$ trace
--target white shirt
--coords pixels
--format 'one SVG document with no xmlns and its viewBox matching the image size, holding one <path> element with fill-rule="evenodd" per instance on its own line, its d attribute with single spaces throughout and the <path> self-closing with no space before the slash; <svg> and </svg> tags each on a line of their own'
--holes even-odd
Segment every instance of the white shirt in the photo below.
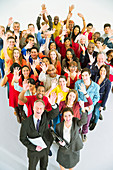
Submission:
<svg viewBox="0 0 113 170">
<path fill-rule="evenodd" d="M 70 143 L 71 135 L 71 125 L 68 129 L 65 125 L 64 123 L 63 134 L 63 138 L 69 143 Z"/>
</svg>

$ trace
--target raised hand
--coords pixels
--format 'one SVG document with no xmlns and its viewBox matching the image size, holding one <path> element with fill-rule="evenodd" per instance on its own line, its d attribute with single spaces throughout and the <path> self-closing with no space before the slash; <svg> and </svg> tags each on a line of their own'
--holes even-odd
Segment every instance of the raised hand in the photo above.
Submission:
<svg viewBox="0 0 113 170">
<path fill-rule="evenodd" d="M 70 71 L 66 68 L 68 67 L 64 67 L 64 72 L 65 72 L 69 75 L 70 75 Z"/>
<path fill-rule="evenodd" d="M 82 83 L 80 84 L 79 85 L 80 89 L 77 89 L 84 94 L 86 94 L 87 93 L 85 85 Z"/>
<path fill-rule="evenodd" d="M 23 90 L 27 90 L 25 91 L 29 90 L 29 86 L 28 81 L 27 79 L 24 79 L 23 84 Z"/>
<path fill-rule="evenodd" d="M 79 103 L 80 107 L 83 108 L 84 108 L 84 101 L 80 100 Z"/>
<path fill-rule="evenodd" d="M 74 5 L 70 5 L 72 6 L 69 6 L 69 13 L 71 13 L 74 8 Z"/>
<path fill-rule="evenodd" d="M 79 13 L 77 14 L 80 18 L 84 18 L 83 14 Z"/>
<path fill-rule="evenodd" d="M 55 92 L 51 92 L 50 98 L 49 96 L 48 99 L 51 105 L 54 105 L 56 100 L 57 96 Z"/>
<path fill-rule="evenodd" d="M 63 98 L 63 94 L 62 93 L 58 93 L 57 100 L 58 105 Z"/>
<path fill-rule="evenodd" d="M 45 32 L 49 27 L 49 25 L 48 24 L 44 24 L 43 27 L 41 24 L 41 31 Z"/>
<path fill-rule="evenodd" d="M 67 29 L 65 29 L 64 31 L 63 29 L 62 36 L 67 34 Z"/>
<path fill-rule="evenodd" d="M 19 76 L 20 71 L 18 67 L 15 67 L 14 70 L 13 74 L 14 74 L 13 78 L 14 82 L 18 82 L 21 76 L 20 74 Z"/>
<path fill-rule="evenodd" d="M 90 62 L 89 65 L 92 65 L 94 63 L 95 59 L 93 56 L 94 55 L 89 55 Z"/>
<path fill-rule="evenodd" d="M 43 4 L 41 5 L 42 9 L 43 10 L 47 9 L 46 8 L 45 4 Z"/>
<path fill-rule="evenodd" d="M 29 61 L 30 52 L 26 52 L 26 56 L 25 54 L 24 57 L 26 60 L 27 61 Z"/>
<path fill-rule="evenodd" d="M 44 65 L 46 64 L 42 62 L 41 66 L 39 67 L 41 67 L 43 72 L 46 73 L 47 69 L 48 71 L 48 66 Z"/>
<path fill-rule="evenodd" d="M 8 21 L 8 26 L 10 27 L 13 22 L 13 18 L 11 16 Z"/>
<path fill-rule="evenodd" d="M 41 45 L 40 50 L 40 54 L 43 50 L 44 52 L 46 48 L 46 44 L 42 44 L 44 45 Z"/>
<path fill-rule="evenodd" d="M 60 19 L 60 23 L 62 27 L 64 26 L 64 22 L 61 20 Z"/>
</svg>

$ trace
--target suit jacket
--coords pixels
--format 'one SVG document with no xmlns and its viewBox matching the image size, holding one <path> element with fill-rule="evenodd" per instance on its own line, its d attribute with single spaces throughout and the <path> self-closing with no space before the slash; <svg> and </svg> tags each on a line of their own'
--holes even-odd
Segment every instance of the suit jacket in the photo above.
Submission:
<svg viewBox="0 0 113 170">
<path fill-rule="evenodd" d="M 72 121 L 71 134 L 71 139 L 69 145 L 69 151 L 71 151 L 75 152 L 80 150 L 81 148 L 82 150 L 83 145 L 82 140 L 80 138 L 79 134 L 79 130 L 81 126 L 87 123 L 87 112 L 86 112 L 82 114 L 81 120 L 78 119 L 74 117 Z M 56 125 L 56 131 L 59 136 L 65 141 L 65 139 L 63 137 L 63 133 L 64 121 Z M 62 146 L 59 147 L 63 148 Z"/>
<path fill-rule="evenodd" d="M 85 52 L 85 56 L 83 55 L 83 51 L 81 52 L 80 57 L 81 68 L 83 68 L 87 67 L 87 65 L 90 61 L 89 56 L 87 50 Z M 93 54 L 93 58 L 95 58 L 96 59 L 98 52 L 94 51 Z M 96 60 L 95 61 L 96 63 Z"/>
<path fill-rule="evenodd" d="M 111 83 L 109 79 L 105 78 L 101 84 L 100 83 L 100 88 L 99 92 L 100 96 L 100 100 L 102 100 L 101 106 L 104 107 L 105 107 L 106 102 L 108 98 L 109 93 L 111 88 Z M 95 80 L 95 81 L 97 84 L 100 77 L 98 75 Z"/>
<path fill-rule="evenodd" d="M 42 138 L 46 144 L 47 146 L 48 152 L 49 150 L 49 149 L 53 141 L 53 138 L 49 128 L 48 127 L 49 121 L 54 118 L 58 115 L 59 111 L 58 106 L 56 109 L 52 109 L 52 110 L 48 112 L 45 110 L 42 115 L 41 118 L 40 124 L 39 127 L 39 132 L 36 130 L 33 118 L 33 115 L 30 116 L 22 122 L 22 124 L 20 132 L 20 141 L 27 147 L 28 151 L 28 157 L 33 156 L 31 155 L 36 155 L 39 153 L 36 150 L 37 145 L 32 144 L 28 138 L 33 138 L 31 139 L 35 138 L 42 137 Z"/>
</svg>

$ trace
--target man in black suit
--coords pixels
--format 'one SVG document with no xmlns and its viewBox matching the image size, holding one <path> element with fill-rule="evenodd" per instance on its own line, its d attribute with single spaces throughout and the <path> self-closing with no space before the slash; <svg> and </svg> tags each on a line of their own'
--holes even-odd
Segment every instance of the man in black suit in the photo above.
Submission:
<svg viewBox="0 0 113 170">
<path fill-rule="evenodd" d="M 94 51 L 95 46 L 93 42 L 89 42 L 87 49 L 88 50 L 83 50 L 80 55 L 80 61 L 82 70 L 83 68 L 87 67 L 88 64 L 94 64 L 92 63 L 97 61 L 96 60 L 98 52 Z"/>
<path fill-rule="evenodd" d="M 59 110 L 56 104 L 55 103 L 56 95 L 54 92 L 50 97 L 50 101 L 52 106 L 52 110 L 48 112 L 45 109 L 45 105 L 43 101 L 44 100 L 38 99 L 40 100 L 35 101 L 34 106 L 34 115 L 32 115 L 23 121 L 22 124 L 20 134 L 20 141 L 26 146 L 28 150 L 29 166 L 28 170 L 36 170 L 36 167 L 39 160 L 40 160 L 40 170 L 46 170 L 48 163 L 48 155 L 50 148 L 51 145 L 53 141 L 53 138 L 49 128 L 48 127 L 49 121 L 57 116 L 59 112 Z M 34 144 L 30 141 L 37 138 L 41 137 L 47 146 L 48 147 L 44 148 L 38 143 L 39 144 Z M 37 124 L 37 121 L 41 123 Z M 36 128 L 38 125 L 38 131 Z"/>
</svg>

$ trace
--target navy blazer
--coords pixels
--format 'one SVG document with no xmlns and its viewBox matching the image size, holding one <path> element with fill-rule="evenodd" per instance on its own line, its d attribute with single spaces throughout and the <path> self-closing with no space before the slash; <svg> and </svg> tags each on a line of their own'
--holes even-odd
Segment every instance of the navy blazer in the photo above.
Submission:
<svg viewBox="0 0 113 170">
<path fill-rule="evenodd" d="M 101 106 L 104 107 L 105 107 L 106 102 L 108 98 L 109 93 L 111 88 L 111 83 L 109 79 L 107 78 L 105 78 L 103 82 L 100 84 L 100 88 L 99 92 L 100 96 L 100 100 L 102 100 Z M 96 84 L 97 83 L 100 77 L 98 75 L 95 80 Z"/>
</svg>

